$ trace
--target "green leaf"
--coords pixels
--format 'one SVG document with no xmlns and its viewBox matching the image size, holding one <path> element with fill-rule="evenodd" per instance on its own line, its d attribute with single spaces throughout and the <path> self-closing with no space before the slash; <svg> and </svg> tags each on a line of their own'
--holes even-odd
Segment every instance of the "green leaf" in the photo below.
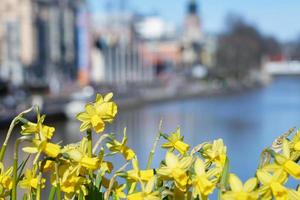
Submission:
<svg viewBox="0 0 300 200">
<path fill-rule="evenodd" d="M 56 187 L 52 186 L 49 194 L 48 200 L 54 200 L 56 192 Z"/>
<path fill-rule="evenodd" d="M 23 171 L 25 167 L 25 166 L 28 161 L 30 157 L 30 155 L 28 155 L 26 159 L 23 161 L 22 162 L 18 167 L 17 169 L 19 172 L 17 179 L 17 183 L 20 179 L 21 181 Z"/>
</svg>

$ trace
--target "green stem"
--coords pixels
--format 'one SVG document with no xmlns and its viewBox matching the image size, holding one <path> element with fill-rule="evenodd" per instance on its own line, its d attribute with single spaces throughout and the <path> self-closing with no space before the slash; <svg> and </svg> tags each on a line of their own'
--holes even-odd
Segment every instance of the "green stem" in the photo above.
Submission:
<svg viewBox="0 0 300 200">
<path fill-rule="evenodd" d="M 13 179 L 12 194 L 12 198 L 10 199 L 15 200 L 16 200 L 17 186 L 17 177 L 18 161 L 18 151 L 19 145 L 21 141 L 20 139 L 17 139 L 15 143 L 14 149 L 14 153 L 13 170 Z"/>
<path fill-rule="evenodd" d="M 220 187 L 218 193 L 218 200 L 221 200 L 222 195 L 224 191 L 227 191 L 225 190 L 229 188 L 228 187 L 229 171 L 229 162 L 228 157 L 226 157 L 225 164 L 224 164 L 222 173 L 220 179 Z"/>
<path fill-rule="evenodd" d="M 31 140 L 29 136 L 23 136 L 19 138 L 18 138 L 15 143 L 14 148 L 14 153 L 13 170 L 13 175 L 12 192 L 12 196 L 11 200 L 16 200 L 17 190 L 18 177 L 17 173 L 18 169 L 18 151 L 20 143 L 24 141 L 31 141 Z"/>
<path fill-rule="evenodd" d="M 17 116 L 13 119 L 9 127 L 8 131 L 6 135 L 6 137 L 0 151 L 0 162 L 2 162 L 5 154 L 8 142 L 14 128 L 18 123 L 20 120 L 22 123 L 26 123 L 29 121 L 21 117 L 25 114 L 29 112 L 34 108 L 32 106 L 31 108 L 26 110 L 22 112 Z"/>
<path fill-rule="evenodd" d="M 92 132 L 89 128 L 87 131 L 88 146 L 88 156 L 91 157 L 92 157 Z"/>
<path fill-rule="evenodd" d="M 38 177 L 38 183 L 36 195 L 36 200 L 40 200 L 41 198 L 41 186 L 42 174 L 43 173 L 39 172 Z"/>
<path fill-rule="evenodd" d="M 57 200 L 61 200 L 61 192 L 59 179 L 58 168 L 58 164 L 56 160 L 55 164 L 55 168 L 56 178 L 56 192 Z"/>
<path fill-rule="evenodd" d="M 146 169 L 150 169 L 153 158 L 153 157 L 155 153 L 156 148 L 161 136 L 162 120 L 161 120 L 159 125 L 159 129 L 154 142 L 151 150 L 149 154 L 147 164 Z"/>
</svg>

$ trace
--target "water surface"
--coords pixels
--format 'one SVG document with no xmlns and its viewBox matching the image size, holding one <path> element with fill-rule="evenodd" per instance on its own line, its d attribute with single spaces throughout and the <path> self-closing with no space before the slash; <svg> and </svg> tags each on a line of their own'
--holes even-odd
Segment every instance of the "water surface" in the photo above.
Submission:
<svg viewBox="0 0 300 200">
<path fill-rule="evenodd" d="M 146 105 L 135 109 L 125 110 L 120 110 L 116 122 L 108 127 L 108 131 L 114 131 L 121 139 L 123 131 L 123 127 L 127 127 L 128 143 L 136 152 L 142 166 L 145 166 L 146 161 L 154 139 L 157 132 L 160 119 L 163 119 L 163 131 L 167 133 L 174 131 L 179 125 L 186 142 L 194 146 L 204 141 L 222 138 L 227 146 L 230 160 L 231 171 L 239 175 L 244 180 L 254 175 L 258 163 L 261 150 L 272 143 L 277 136 L 285 132 L 290 128 L 295 126 L 300 127 L 300 77 L 294 76 L 283 76 L 275 78 L 273 82 L 268 86 L 228 95 L 177 101 L 172 101 L 156 104 Z M 79 141 L 82 135 L 79 132 L 79 123 L 74 121 L 57 123 L 56 141 L 63 140 L 65 143 Z M 165 151 L 161 150 L 155 154 L 153 163 L 156 167 L 165 154 Z M 118 165 L 123 162 L 122 157 L 117 157 Z"/>
</svg>

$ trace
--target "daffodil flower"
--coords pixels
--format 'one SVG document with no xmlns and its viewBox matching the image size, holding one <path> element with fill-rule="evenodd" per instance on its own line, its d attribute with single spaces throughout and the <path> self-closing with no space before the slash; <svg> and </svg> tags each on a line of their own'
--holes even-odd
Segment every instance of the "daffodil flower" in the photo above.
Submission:
<svg viewBox="0 0 300 200">
<path fill-rule="evenodd" d="M 33 154 L 37 153 L 41 153 L 42 152 L 49 157 L 54 158 L 56 158 L 59 154 L 61 150 L 60 146 L 56 144 L 50 142 L 37 140 L 35 139 L 33 139 L 32 142 L 34 146 L 32 147 L 24 147 L 23 150 L 25 152 Z"/>
<path fill-rule="evenodd" d="M 73 161 L 77 162 L 79 165 L 88 169 L 95 170 L 99 168 L 100 163 L 100 159 L 97 157 L 92 157 L 88 156 L 87 142 L 88 142 L 87 138 L 85 136 L 79 144 L 72 144 L 64 147 L 61 152 L 66 155 Z"/>
<path fill-rule="evenodd" d="M 114 182 L 112 190 L 113 195 L 116 200 L 118 200 L 126 198 L 126 194 L 122 191 L 126 188 L 126 184 L 118 185 L 118 183 L 116 182 Z M 101 182 L 102 186 L 103 186 L 107 189 L 109 188 L 110 180 L 104 177 L 103 176 Z"/>
<path fill-rule="evenodd" d="M 203 153 L 202 153 L 205 158 L 210 162 L 214 162 L 218 167 L 223 167 L 225 163 L 227 155 L 226 154 L 226 150 L 227 148 L 225 147 L 222 139 L 217 139 L 219 140 L 214 140 L 212 146 L 211 144 L 207 144 L 210 146 L 207 148 L 206 147 Z"/>
<path fill-rule="evenodd" d="M 175 183 L 175 184 L 180 190 L 185 191 L 188 183 L 189 178 L 186 173 L 193 161 L 193 158 L 190 156 L 186 156 L 180 159 L 177 156 L 170 152 L 167 152 L 166 155 L 165 161 L 165 165 L 160 168 L 157 170 L 157 174 L 161 176 L 164 179 L 174 179 Z"/>
<path fill-rule="evenodd" d="M 55 130 L 55 128 L 50 126 L 44 125 L 43 123 L 45 119 L 45 115 L 44 115 L 40 117 L 38 117 L 37 123 L 27 122 L 29 123 L 24 124 L 21 128 L 21 134 L 24 135 L 28 135 L 35 134 L 36 136 L 38 135 L 40 136 L 35 138 L 43 140 L 47 139 L 51 139 Z"/>
<path fill-rule="evenodd" d="M 244 185 L 243 184 L 239 178 L 235 175 L 234 174 L 230 174 L 229 179 L 229 183 L 231 190 L 226 192 L 222 195 L 222 199 L 225 200 L 254 200 L 258 199 L 258 192 L 254 190 L 258 186 L 258 182 L 257 178 L 251 178 L 246 181 Z"/>
<path fill-rule="evenodd" d="M 20 182 L 20 187 L 29 191 L 31 191 L 33 189 L 37 189 L 38 185 L 39 184 L 41 184 L 41 188 L 44 188 L 46 180 L 43 177 L 40 182 L 40 183 L 38 182 L 38 178 L 33 170 L 27 169 L 26 170 L 24 176 L 24 177 Z"/>
<path fill-rule="evenodd" d="M 275 174 L 272 174 L 264 170 L 258 170 L 256 174 L 258 179 L 262 184 L 258 191 L 262 198 L 268 200 L 272 199 L 272 195 L 275 199 L 280 200 L 287 200 L 288 196 L 288 191 L 282 184 L 286 182 L 287 178 L 287 174 L 286 172 L 282 170 L 278 170 L 273 173 Z"/>
<path fill-rule="evenodd" d="M 166 148 L 171 150 L 172 152 L 175 149 L 180 153 L 183 155 L 189 150 L 190 146 L 187 144 L 183 142 L 183 136 L 180 135 L 180 128 L 176 128 L 178 129 L 174 132 L 169 135 L 171 136 L 166 136 L 165 138 L 169 141 L 163 144 L 162 143 L 162 148 Z"/>
<path fill-rule="evenodd" d="M 282 154 L 280 154 L 274 153 L 274 157 L 277 164 L 285 171 L 294 178 L 296 179 L 300 179 L 300 165 L 299 165 L 294 161 L 292 160 L 291 156 L 291 152 L 289 147 L 289 143 L 286 138 L 285 140 L 284 138 L 282 145 Z"/>
<path fill-rule="evenodd" d="M 135 155 L 134 151 L 131 149 L 126 145 L 127 141 L 127 137 L 125 131 L 124 134 L 122 142 L 120 142 L 114 139 L 106 144 L 109 150 L 113 153 L 118 153 L 118 152 L 122 154 L 127 161 L 132 159 Z"/>
<path fill-rule="evenodd" d="M 195 175 L 192 179 L 193 191 L 193 197 L 196 198 L 198 197 L 196 196 L 207 196 L 212 193 L 215 187 L 215 185 L 209 178 L 211 177 L 206 171 L 204 162 L 199 158 L 197 158 L 194 164 L 194 167 Z"/>
<path fill-rule="evenodd" d="M 154 171 L 153 169 L 141 170 L 140 170 L 137 158 L 135 156 L 132 160 L 132 164 L 133 168 L 132 170 L 129 170 L 124 173 L 119 173 L 119 176 L 126 178 L 129 181 L 134 182 L 149 181 L 154 175 Z"/>
<path fill-rule="evenodd" d="M 112 97 L 112 93 L 108 93 L 104 98 L 99 94 L 98 93 L 96 99 L 95 103 L 90 103 L 86 104 L 85 109 L 85 111 L 78 114 L 76 118 L 80 121 L 82 121 L 82 123 L 80 127 L 80 131 L 85 131 L 92 128 L 94 129 L 96 133 L 99 133 L 104 131 L 105 127 L 105 122 L 112 122 L 114 118 L 117 113 L 117 106 L 114 102 L 110 102 L 110 101 Z"/>
<path fill-rule="evenodd" d="M 5 172 L 4 166 L 2 162 L 0 162 L 0 199 L 7 199 L 5 198 L 9 195 L 12 188 L 13 183 L 12 182 L 12 178 L 11 176 L 13 169 L 12 167 L 8 168 Z"/>
<path fill-rule="evenodd" d="M 128 200 L 161 200 L 159 191 L 153 191 L 155 184 L 155 177 L 152 177 L 147 183 L 146 185 L 142 187 L 142 191 L 141 192 L 137 192 L 132 194 L 129 194 L 127 197 Z"/>
<path fill-rule="evenodd" d="M 113 96 L 113 93 L 108 93 L 105 97 L 101 97 L 103 96 L 99 94 L 96 95 L 95 106 L 98 112 L 103 114 L 102 117 L 102 119 L 106 122 L 112 122 L 114 118 L 117 113 L 117 106 L 115 102 L 109 100 L 111 100 Z"/>
<path fill-rule="evenodd" d="M 65 198 L 67 199 L 71 199 L 77 194 L 78 196 L 81 191 L 85 197 L 88 193 L 87 189 L 84 184 L 88 183 L 87 179 L 85 177 L 78 175 L 78 167 L 71 167 L 67 165 L 61 165 L 58 170 L 59 183 L 60 185 L 61 191 L 65 193 Z M 56 178 L 56 174 L 52 174 L 54 175 L 51 178 L 52 182 L 51 180 L 52 185 L 57 186 Z"/>
</svg>

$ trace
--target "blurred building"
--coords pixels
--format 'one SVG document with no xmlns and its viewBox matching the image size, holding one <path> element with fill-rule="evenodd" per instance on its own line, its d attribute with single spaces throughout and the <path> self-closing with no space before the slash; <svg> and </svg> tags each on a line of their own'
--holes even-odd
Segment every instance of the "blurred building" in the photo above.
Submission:
<svg viewBox="0 0 300 200">
<path fill-rule="evenodd" d="M 76 20 L 76 11 L 78 2 L 73 0 L 1 0 L 0 23 L 0 71 L 1 79 L 7 80 L 13 84 L 18 85 L 25 83 L 34 85 L 39 84 L 46 85 L 54 81 L 58 87 L 59 82 L 75 78 L 76 72 Z"/>
</svg>

